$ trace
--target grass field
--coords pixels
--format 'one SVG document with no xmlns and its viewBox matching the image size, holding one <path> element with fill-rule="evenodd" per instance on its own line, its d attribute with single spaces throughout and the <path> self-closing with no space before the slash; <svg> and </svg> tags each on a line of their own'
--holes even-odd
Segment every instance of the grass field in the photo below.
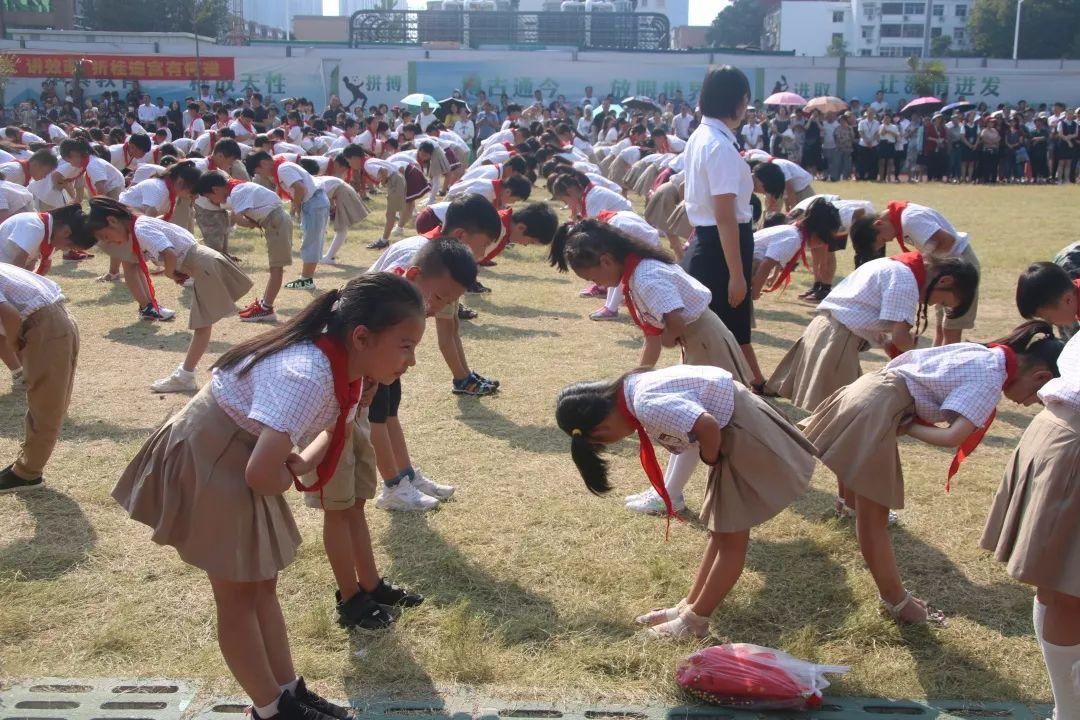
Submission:
<svg viewBox="0 0 1080 720">
<path fill-rule="evenodd" d="M 625 512 L 620 497 L 646 486 L 634 446 L 625 442 L 614 455 L 614 497 L 600 500 L 587 494 L 569 458 L 567 440 L 552 422 L 553 397 L 566 383 L 618 374 L 636 365 L 640 335 L 625 316 L 620 323 L 592 323 L 586 316 L 598 303 L 577 298 L 582 280 L 553 273 L 535 248 L 511 247 L 482 277 L 494 293 L 466 298 L 481 316 L 462 325 L 465 346 L 475 370 L 503 381 L 500 395 L 482 399 L 454 397 L 430 324 L 416 367 L 406 377 L 402 417 L 415 462 L 434 478 L 460 487 L 456 499 L 427 517 L 368 510 L 383 573 L 429 596 L 390 632 L 348 634 L 335 624 L 332 577 L 321 546 L 320 515 L 289 496 L 305 539 L 296 562 L 281 575 L 280 589 L 298 668 L 312 683 L 333 695 L 383 693 L 419 696 L 459 686 L 479 686 L 488 696 L 638 702 L 676 700 L 673 669 L 694 645 L 647 642 L 631 624 L 636 613 L 683 597 L 703 546 L 705 534 L 698 522 L 675 523 L 665 545 L 662 522 Z M 195 678 L 222 692 L 236 692 L 216 647 L 212 597 L 204 576 L 149 540 L 147 528 L 128 520 L 108 495 L 115 480 L 146 435 L 187 399 L 151 394 L 147 385 L 175 368 L 188 342 L 185 294 L 170 282 L 158 281 L 161 302 L 180 311 L 175 324 L 140 324 L 124 287 L 93 282 L 105 265 L 101 257 L 81 265 L 59 264 L 53 271 L 81 328 L 82 347 L 74 401 L 43 490 L 0 499 L 0 677 L 125 675 Z M 833 689 L 840 694 L 1046 701 L 1050 691 L 1031 629 L 1031 589 L 1014 583 L 977 545 L 989 503 L 1009 454 L 1034 411 L 1004 404 L 995 425 L 945 495 L 948 453 L 906 439 L 903 444 L 908 504 L 893 535 L 907 586 L 952 617 L 947 629 L 900 628 L 878 616 L 875 588 L 859 557 L 852 526 L 831 519 L 835 479 L 820 465 L 810 493 L 753 534 L 746 573 L 712 620 L 717 637 L 778 647 L 810 659 L 853 666 Z M 984 270 L 977 340 L 990 340 L 1018 323 L 1012 296 L 1018 270 L 1076 239 L 1080 210 L 1075 188 L 847 185 L 827 186 L 828 191 L 879 203 L 905 198 L 935 206 L 971 236 Z M 810 308 L 794 299 L 809 278 L 802 270 L 786 294 L 760 303 L 755 342 L 767 373 L 808 323 Z M 323 269 L 318 282 L 326 289 L 365 269 L 377 254 L 362 247 L 377 234 L 378 202 L 372 216 L 351 237 L 343 256 L 349 266 Z M 21 438 L 23 401 L 0 376 L 0 458 L 9 463 Z M 262 328 L 223 320 L 198 378 L 218 353 Z M 252 233 L 243 230 L 232 242 L 261 288 L 265 254 Z M 291 317 L 310 297 L 305 292 L 282 290 L 278 313 Z M 687 496 L 691 511 L 700 509 L 706 474 L 700 468 Z M 864 357 L 864 371 L 880 366 L 883 354 Z M 852 267 L 848 254 L 840 262 L 841 274 Z"/>
</svg>

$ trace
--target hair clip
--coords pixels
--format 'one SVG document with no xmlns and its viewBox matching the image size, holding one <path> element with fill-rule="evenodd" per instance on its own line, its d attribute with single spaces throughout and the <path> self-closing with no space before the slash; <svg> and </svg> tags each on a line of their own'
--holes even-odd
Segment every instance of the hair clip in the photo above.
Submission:
<svg viewBox="0 0 1080 720">
<path fill-rule="evenodd" d="M 576 428 L 574 428 L 570 433 L 572 437 L 581 437 L 583 434 L 581 430 Z"/>
</svg>

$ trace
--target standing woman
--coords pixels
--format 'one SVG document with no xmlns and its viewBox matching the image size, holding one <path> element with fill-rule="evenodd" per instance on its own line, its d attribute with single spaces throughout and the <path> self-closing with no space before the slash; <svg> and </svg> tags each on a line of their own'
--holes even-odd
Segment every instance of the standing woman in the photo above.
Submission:
<svg viewBox="0 0 1080 720">
<path fill-rule="evenodd" d="M 690 223 L 696 227 L 696 239 L 687 250 L 681 266 L 712 292 L 710 307 L 731 331 L 745 356 L 754 377 L 763 378 L 751 344 L 752 303 L 748 293 L 754 245 L 751 202 L 754 183 L 749 167 L 740 155 L 734 131 L 741 123 L 750 99 L 750 88 L 746 76 L 734 66 L 725 65 L 711 70 L 705 76 L 700 97 L 701 123 L 688 140 L 685 150 L 685 209 Z M 760 393 L 763 384 L 760 378 L 753 388 Z"/>
</svg>

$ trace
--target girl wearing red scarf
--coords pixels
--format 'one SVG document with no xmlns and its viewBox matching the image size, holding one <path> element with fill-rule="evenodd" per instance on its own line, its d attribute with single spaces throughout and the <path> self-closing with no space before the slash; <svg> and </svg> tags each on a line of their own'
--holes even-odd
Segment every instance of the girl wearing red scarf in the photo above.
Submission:
<svg viewBox="0 0 1080 720">
<path fill-rule="evenodd" d="M 965 343 L 907 351 L 894 359 L 879 372 L 865 375 L 830 396 L 799 424 L 819 452 L 819 459 L 833 471 L 844 488 L 854 494 L 858 538 L 863 557 L 878 588 L 882 609 L 898 622 L 921 624 L 942 618 L 905 589 L 897 566 L 887 528 L 889 510 L 904 507 L 904 481 L 897 438 L 905 434 L 930 445 L 958 449 L 945 476 L 946 490 L 964 458 L 972 453 L 992 422 L 1001 395 L 1023 406 L 1038 402 L 1037 391 L 1058 373 L 1056 363 L 1063 344 L 1052 336 L 1052 326 L 1041 322 L 1030 322 L 1016 328 L 1012 334 L 988 345 Z"/>
<path fill-rule="evenodd" d="M 561 391 L 556 402 L 556 424 L 571 437 L 571 455 L 588 489 L 598 496 L 609 492 L 608 463 L 600 454 L 607 445 L 637 434 L 642 467 L 668 509 L 669 518 L 674 513 L 651 442 L 656 441 L 676 454 L 694 453 L 712 467 L 701 518 L 709 530 L 709 540 L 688 596 L 671 608 L 650 612 L 637 618 L 639 624 L 651 626 L 650 635 L 662 637 L 706 637 L 709 633 L 709 617 L 730 591 L 742 573 L 751 529 L 776 515 L 807 491 L 815 463 L 813 446 L 776 410 L 734 380 L 729 372 L 715 367 L 679 365 L 661 370 L 635 371 L 615 380 L 574 384 Z"/>
<path fill-rule="evenodd" d="M 213 381 L 150 437 L 128 465 L 111 494 L 133 519 L 151 527 L 155 543 L 174 546 L 183 560 L 207 573 L 217 607 L 218 644 L 227 663 L 253 704 L 252 718 L 294 720 L 324 715 L 347 719 L 351 714 L 310 692 L 295 672 L 276 587 L 278 573 L 292 562 L 301 539 L 284 494 L 292 486 L 315 493 L 331 478 L 345 449 L 347 433 L 358 404 L 363 379 L 391 384 L 415 364 L 415 349 L 424 332 L 424 304 L 419 292 L 405 279 L 383 273 L 362 276 L 318 297 L 289 322 L 239 344 L 222 355 L 215 366 Z M 295 479 L 311 472 L 318 478 L 312 486 Z"/>
</svg>

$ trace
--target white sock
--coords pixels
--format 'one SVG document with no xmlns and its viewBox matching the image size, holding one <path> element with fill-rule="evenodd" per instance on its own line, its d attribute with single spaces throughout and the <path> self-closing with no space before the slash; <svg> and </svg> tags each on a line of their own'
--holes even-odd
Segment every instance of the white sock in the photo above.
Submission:
<svg viewBox="0 0 1080 720">
<path fill-rule="evenodd" d="M 278 706 L 281 698 L 280 696 L 271 703 L 265 706 L 254 708 L 257 715 L 264 720 L 272 717 L 278 714 Z"/>
<path fill-rule="evenodd" d="M 330 247 L 327 251 L 325 257 L 330 258 L 334 258 L 345 241 L 347 234 L 347 229 L 340 229 L 336 231 Z"/>
<path fill-rule="evenodd" d="M 623 294 L 620 283 L 607 289 L 607 295 L 605 305 L 605 309 L 617 313 L 622 302 L 623 298 Z"/>
<path fill-rule="evenodd" d="M 190 377 L 194 377 L 194 371 L 188 371 L 182 364 L 177 367 L 175 372 L 179 376 L 187 378 Z"/>
<path fill-rule="evenodd" d="M 671 454 L 665 473 L 665 485 L 670 496 L 674 499 L 683 497 L 685 487 L 691 479 L 699 461 L 697 453 L 697 447 L 695 444 L 680 454 Z"/>
<path fill-rule="evenodd" d="M 292 681 L 280 686 L 281 690 L 284 692 L 288 692 L 294 696 L 299 682 L 299 677 L 295 677 Z"/>
<path fill-rule="evenodd" d="M 1041 643 L 1043 640 L 1043 630 L 1047 608 L 1045 604 L 1041 603 L 1036 595 L 1033 599 L 1033 623 L 1036 639 Z"/>
<path fill-rule="evenodd" d="M 1047 669 L 1055 702 L 1054 717 L 1058 720 L 1069 720 L 1080 717 L 1080 691 L 1078 687 L 1076 675 L 1080 670 L 1080 645 L 1066 646 L 1054 645 L 1043 640 L 1040 643 Z"/>
</svg>

